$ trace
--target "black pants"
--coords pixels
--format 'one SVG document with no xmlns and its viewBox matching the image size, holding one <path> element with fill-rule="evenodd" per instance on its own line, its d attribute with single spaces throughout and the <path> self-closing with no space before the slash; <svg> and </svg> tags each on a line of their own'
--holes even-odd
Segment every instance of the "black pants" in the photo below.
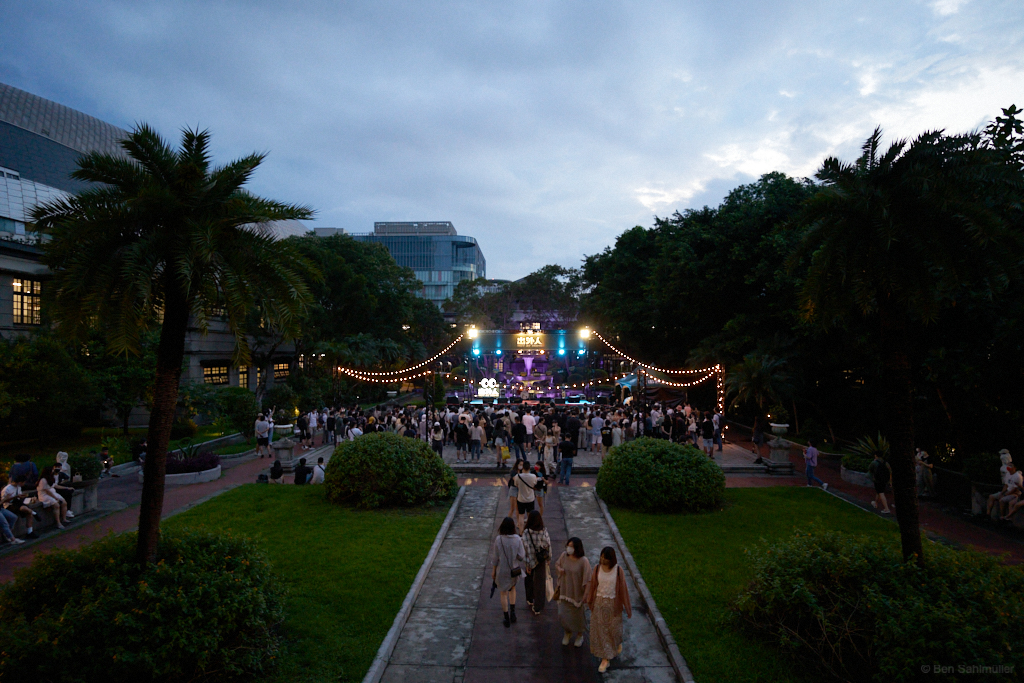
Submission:
<svg viewBox="0 0 1024 683">
<path fill-rule="evenodd" d="M 526 575 L 524 582 L 527 602 L 532 602 L 534 611 L 542 611 L 546 600 L 546 577 L 547 563 L 539 563 L 530 573 Z"/>
</svg>

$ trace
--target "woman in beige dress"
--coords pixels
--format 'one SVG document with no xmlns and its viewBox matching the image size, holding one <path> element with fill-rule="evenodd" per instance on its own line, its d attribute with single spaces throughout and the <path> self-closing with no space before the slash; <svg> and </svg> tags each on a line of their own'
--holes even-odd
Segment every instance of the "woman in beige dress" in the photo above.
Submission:
<svg viewBox="0 0 1024 683">
<path fill-rule="evenodd" d="M 622 612 L 631 618 L 631 606 L 623 569 L 617 565 L 616 553 L 612 547 L 606 547 L 601 551 L 599 567 L 594 568 L 586 593 L 585 601 L 591 610 L 590 642 L 591 652 L 602 660 L 598 669 L 603 674 L 608 668 L 610 660 L 622 652 L 622 635 L 623 631 Z"/>
<path fill-rule="evenodd" d="M 575 641 L 576 648 L 582 646 L 586 629 L 586 624 L 584 602 L 586 585 L 591 573 L 589 561 L 585 556 L 583 544 L 579 538 L 573 537 L 568 540 L 565 549 L 556 562 L 555 566 L 558 578 L 558 613 L 561 625 L 565 633 L 562 644 L 567 646 L 574 635 L 579 634 Z"/>
</svg>

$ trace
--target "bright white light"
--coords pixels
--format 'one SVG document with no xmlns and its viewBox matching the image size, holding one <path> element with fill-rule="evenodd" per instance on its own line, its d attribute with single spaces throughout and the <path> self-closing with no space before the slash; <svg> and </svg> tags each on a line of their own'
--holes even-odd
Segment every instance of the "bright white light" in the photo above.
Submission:
<svg viewBox="0 0 1024 683">
<path fill-rule="evenodd" d="M 467 332 L 467 337 L 470 339 L 476 339 L 478 335 L 478 331 L 475 327 L 471 327 Z"/>
<path fill-rule="evenodd" d="M 580 337 L 583 339 L 589 339 L 590 335 L 590 330 L 587 328 L 583 328 L 585 329 L 580 330 Z"/>
</svg>

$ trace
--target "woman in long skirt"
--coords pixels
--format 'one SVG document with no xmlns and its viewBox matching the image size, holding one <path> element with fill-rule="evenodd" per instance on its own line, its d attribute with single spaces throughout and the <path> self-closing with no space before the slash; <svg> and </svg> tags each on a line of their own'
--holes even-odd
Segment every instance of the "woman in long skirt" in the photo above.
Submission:
<svg viewBox="0 0 1024 683">
<path fill-rule="evenodd" d="M 590 645 L 592 654 L 602 659 L 598 671 L 603 674 L 607 669 L 611 660 L 622 652 L 622 611 L 631 617 L 631 607 L 624 572 L 618 564 L 614 548 L 606 547 L 601 552 L 599 566 L 593 570 L 586 594 L 586 602 L 591 610 Z"/>
<path fill-rule="evenodd" d="M 582 541 L 574 536 L 567 543 L 565 549 L 556 562 L 555 566 L 558 578 L 558 613 L 560 622 L 565 633 L 561 644 L 566 645 L 578 634 L 575 643 L 576 648 L 582 646 L 586 629 L 586 623 L 584 601 L 587 582 L 591 574 L 590 561 L 586 558 Z"/>
<path fill-rule="evenodd" d="M 510 517 L 505 517 L 499 528 L 499 534 L 492 545 L 492 579 L 500 592 L 500 599 L 504 617 L 504 626 L 508 627 L 517 621 L 515 611 L 517 577 L 522 573 L 522 563 L 525 559 L 525 550 L 520 536 L 516 534 L 516 526 L 514 520 Z"/>
<path fill-rule="evenodd" d="M 546 599 L 546 583 L 548 564 L 551 554 L 551 544 L 549 535 L 545 529 L 542 516 L 539 511 L 535 510 L 529 513 L 522 538 L 526 553 L 525 561 L 527 574 L 524 580 L 527 604 L 531 606 L 533 613 L 538 616 L 543 609 Z"/>
</svg>

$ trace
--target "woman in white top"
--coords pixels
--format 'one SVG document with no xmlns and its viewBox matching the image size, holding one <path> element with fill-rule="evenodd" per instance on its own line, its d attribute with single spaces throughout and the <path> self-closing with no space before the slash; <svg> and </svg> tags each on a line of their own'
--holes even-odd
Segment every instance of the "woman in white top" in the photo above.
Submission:
<svg viewBox="0 0 1024 683">
<path fill-rule="evenodd" d="M 620 422 L 615 420 L 612 430 L 612 447 L 617 447 L 623 443 L 623 430 Z"/>
<path fill-rule="evenodd" d="M 58 529 L 63 529 L 68 517 L 74 515 L 67 510 L 67 503 L 50 482 L 56 480 L 56 467 L 43 469 L 37 484 L 37 497 L 45 508 L 52 509 Z"/>
<path fill-rule="evenodd" d="M 599 566 L 594 569 L 585 600 L 591 610 L 590 646 L 592 654 L 602 659 L 598 671 L 603 674 L 607 669 L 611 660 L 622 652 L 623 633 L 622 612 L 625 611 L 631 618 L 631 606 L 623 569 L 617 563 L 616 553 L 611 546 L 602 549 Z"/>
</svg>

